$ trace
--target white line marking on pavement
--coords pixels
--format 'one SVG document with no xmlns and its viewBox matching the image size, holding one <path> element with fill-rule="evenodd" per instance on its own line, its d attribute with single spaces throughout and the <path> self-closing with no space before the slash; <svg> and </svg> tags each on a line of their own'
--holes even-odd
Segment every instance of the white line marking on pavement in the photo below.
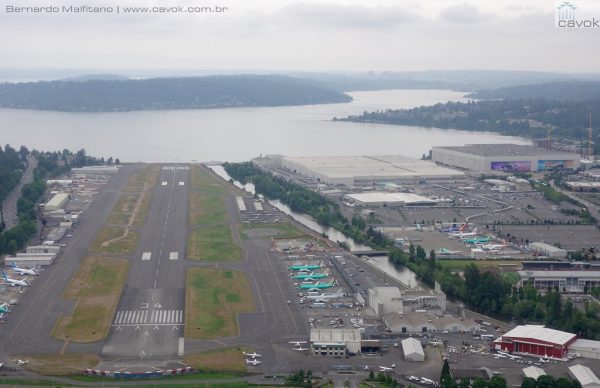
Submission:
<svg viewBox="0 0 600 388">
<path fill-rule="evenodd" d="M 170 252 L 169 259 L 170 260 L 178 260 L 178 252 Z"/>
<path fill-rule="evenodd" d="M 142 255 L 141 260 L 144 261 L 149 261 L 151 258 L 151 252 L 144 252 Z"/>
</svg>

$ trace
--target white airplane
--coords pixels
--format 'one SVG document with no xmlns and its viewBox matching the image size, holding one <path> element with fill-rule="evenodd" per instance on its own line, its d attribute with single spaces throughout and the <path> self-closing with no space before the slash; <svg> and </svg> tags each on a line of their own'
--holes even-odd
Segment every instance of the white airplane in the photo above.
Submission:
<svg viewBox="0 0 600 388">
<path fill-rule="evenodd" d="M 12 361 L 17 362 L 18 365 L 24 365 L 29 364 L 29 360 L 26 360 L 24 361 L 20 359 L 17 359 Z"/>
<path fill-rule="evenodd" d="M 379 366 L 381 372 L 388 372 L 393 370 L 396 366 L 395 364 L 392 364 L 391 367 Z"/>
<path fill-rule="evenodd" d="M 17 267 L 13 261 L 11 264 L 11 267 L 12 271 L 19 273 L 21 275 L 31 275 L 35 276 L 38 275 L 37 271 L 36 271 L 33 269 L 28 269 Z"/>
<path fill-rule="evenodd" d="M 498 351 L 497 354 L 500 355 L 513 359 L 521 359 L 522 357 L 514 355 L 511 354 L 506 352 L 500 351 Z"/>
<path fill-rule="evenodd" d="M 439 254 L 444 255 L 450 255 L 457 254 L 461 254 L 461 251 L 457 251 L 449 250 L 445 248 L 441 248 Z"/>
<path fill-rule="evenodd" d="M 253 360 L 246 359 L 246 363 L 251 365 L 256 366 L 262 363 L 261 362 L 261 361 L 255 359 L 251 359 Z"/>
<path fill-rule="evenodd" d="M 292 349 L 292 350 L 297 351 L 308 351 L 309 349 L 310 348 L 295 347 L 293 348 Z"/>
<path fill-rule="evenodd" d="M 308 342 L 304 341 L 289 341 L 289 343 L 294 345 L 295 347 L 299 347 L 303 344 L 305 344 Z"/>
<path fill-rule="evenodd" d="M 243 352 L 243 355 L 246 356 L 254 358 L 262 357 L 263 356 L 255 352 L 251 353 L 249 353 Z"/>
<path fill-rule="evenodd" d="M 420 380 L 420 381 L 422 384 L 433 385 L 434 383 L 434 381 L 426 378 L 424 377 L 423 376 Z"/>
<path fill-rule="evenodd" d="M 545 358 L 539 358 L 540 363 L 548 363 L 550 362 L 549 359 Z"/>
<path fill-rule="evenodd" d="M 493 358 L 498 359 L 503 358 L 507 358 L 507 356 L 502 354 L 498 354 Z"/>
<path fill-rule="evenodd" d="M 489 251 L 497 251 L 507 246 L 506 244 L 484 244 L 486 245 L 482 245 L 481 248 L 482 249 Z"/>
<path fill-rule="evenodd" d="M 474 237 L 479 235 L 478 230 L 476 227 L 472 232 L 465 233 L 461 231 L 452 234 L 452 236 L 457 237 L 458 237 L 461 239 L 467 239 L 471 237 Z"/>
<path fill-rule="evenodd" d="M 334 293 L 322 293 L 319 295 L 312 295 L 306 296 L 307 299 L 312 300 L 316 302 L 324 302 L 331 299 L 338 299 L 346 296 L 346 294 L 342 292 L 338 292 Z"/>
<path fill-rule="evenodd" d="M 23 280 L 13 279 L 8 277 L 4 271 L 2 271 L 4 279 L 9 285 L 13 286 L 17 286 L 28 287 L 29 285 L 29 283 Z"/>
</svg>

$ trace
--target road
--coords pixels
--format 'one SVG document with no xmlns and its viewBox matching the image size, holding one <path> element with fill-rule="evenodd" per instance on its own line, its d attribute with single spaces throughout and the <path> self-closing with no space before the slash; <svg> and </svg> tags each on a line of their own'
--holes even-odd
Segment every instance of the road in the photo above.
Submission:
<svg viewBox="0 0 600 388">
<path fill-rule="evenodd" d="M 14 189 L 9 194 L 2 203 L 2 215 L 5 225 L 5 231 L 16 226 L 18 222 L 17 211 L 17 202 L 21 195 L 21 191 L 24 185 L 33 182 L 33 171 L 37 166 L 38 163 L 34 156 L 29 155 L 27 158 L 27 167 L 20 181 Z"/>
<path fill-rule="evenodd" d="M 131 164 L 122 167 L 119 173 L 110 178 L 105 188 L 95 199 L 89 208 L 81 217 L 80 222 L 74 232 L 76 238 L 67 240 L 66 245 L 52 266 L 46 267 L 21 297 L 18 305 L 14 307 L 5 324 L 0 327 L 0 362 L 6 362 L 12 360 L 14 355 L 57 353 L 63 348 L 64 342 L 57 340 L 49 335 L 56 321 L 61 315 L 70 314 L 74 307 L 73 302 L 61 298 L 64 290 L 82 260 L 88 253 L 88 249 L 92 244 L 96 236 L 118 199 L 135 167 Z M 101 352 L 97 344 L 75 344 L 71 343 L 68 350 L 82 352 L 97 353 Z"/>
<path fill-rule="evenodd" d="M 183 356 L 184 348 L 183 329 L 185 297 L 185 254 L 186 250 L 189 178 L 190 165 L 163 165 L 152 198 L 146 221 L 140 232 L 140 238 L 137 251 L 132 259 L 127 282 L 120 299 L 110 332 L 102 351 L 102 356 L 147 359 L 163 359 L 171 357 Z"/>
</svg>

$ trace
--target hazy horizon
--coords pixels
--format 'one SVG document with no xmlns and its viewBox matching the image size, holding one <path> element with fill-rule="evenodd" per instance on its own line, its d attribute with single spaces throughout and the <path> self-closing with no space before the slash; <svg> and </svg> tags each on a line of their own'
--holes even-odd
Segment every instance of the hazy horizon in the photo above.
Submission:
<svg viewBox="0 0 600 388">
<path fill-rule="evenodd" d="M 554 26 L 555 3 L 532 0 L 510 0 L 503 2 L 448 0 L 404 1 L 382 0 L 322 0 L 318 2 L 293 0 L 222 0 L 209 4 L 227 11 L 206 13 L 122 13 L 126 7 L 150 6 L 187 7 L 199 5 L 191 0 L 180 0 L 167 3 L 157 0 L 106 0 L 95 2 L 93 6 L 114 8 L 110 13 L 62 12 L 63 7 L 74 6 L 69 0 L 40 1 L 24 0 L 18 6 L 55 6 L 58 12 L 8 12 L 8 4 L 0 9 L 0 67 L 18 69 L 33 68 L 32 64 L 43 64 L 43 68 L 108 70 L 113 69 L 216 69 L 227 72 L 249 69 L 280 72 L 381 71 L 401 71 L 479 69 L 565 73 L 597 73 L 600 53 L 592 48 L 597 44 L 597 29 L 559 29 Z"/>
</svg>

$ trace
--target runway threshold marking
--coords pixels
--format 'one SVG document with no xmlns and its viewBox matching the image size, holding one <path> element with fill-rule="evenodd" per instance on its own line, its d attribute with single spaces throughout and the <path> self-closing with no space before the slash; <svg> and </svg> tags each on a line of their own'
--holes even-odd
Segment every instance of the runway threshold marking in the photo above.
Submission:
<svg viewBox="0 0 600 388">
<path fill-rule="evenodd" d="M 174 324 L 183 324 L 183 310 L 152 310 L 149 314 L 148 310 L 122 310 L 117 312 L 113 324 L 122 326 L 129 324 L 135 325 L 142 324 L 167 324 L 171 325 Z"/>
<path fill-rule="evenodd" d="M 167 186 L 168 182 L 166 181 L 162 181 L 164 182 L 161 182 L 162 187 L 163 186 Z"/>
<path fill-rule="evenodd" d="M 144 252 L 142 255 L 141 260 L 144 261 L 149 261 L 151 258 L 151 252 Z"/>
<path fill-rule="evenodd" d="M 184 186 L 185 182 L 183 181 L 179 181 L 179 186 Z"/>
<path fill-rule="evenodd" d="M 179 257 L 178 252 L 170 252 L 169 259 L 170 260 L 178 260 Z"/>
</svg>

